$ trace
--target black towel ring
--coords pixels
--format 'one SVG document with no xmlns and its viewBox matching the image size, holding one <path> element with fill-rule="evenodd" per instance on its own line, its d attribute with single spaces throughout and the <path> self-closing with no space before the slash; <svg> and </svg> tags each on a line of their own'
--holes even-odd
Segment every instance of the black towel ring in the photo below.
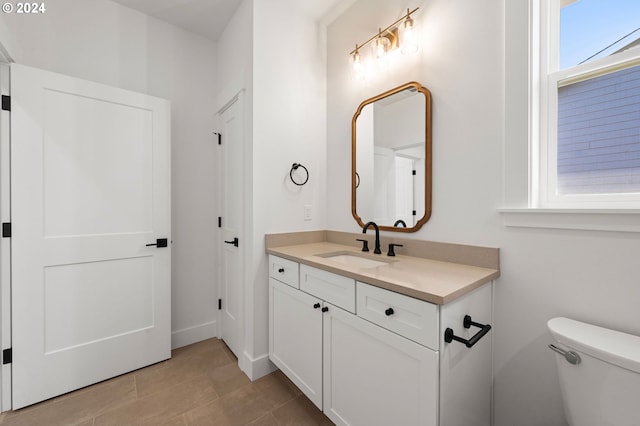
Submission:
<svg viewBox="0 0 640 426">
<path fill-rule="evenodd" d="M 293 163 L 293 164 L 290 171 L 290 177 L 293 183 L 299 186 L 303 186 L 304 185 L 308 182 L 309 178 L 309 173 L 306 167 L 301 164 L 297 163 Z M 298 169 L 299 168 L 305 169 L 304 170 L 306 174 L 306 178 L 303 183 L 296 182 L 296 181 L 293 176 L 294 171 Z"/>
</svg>

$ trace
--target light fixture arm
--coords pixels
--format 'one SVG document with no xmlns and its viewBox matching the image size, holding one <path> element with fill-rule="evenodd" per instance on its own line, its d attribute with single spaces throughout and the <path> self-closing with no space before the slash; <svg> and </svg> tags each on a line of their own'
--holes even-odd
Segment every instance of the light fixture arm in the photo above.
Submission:
<svg viewBox="0 0 640 426">
<path fill-rule="evenodd" d="M 372 41 L 377 38 L 382 34 L 389 32 L 392 28 L 401 22 L 409 17 L 419 9 L 419 7 L 414 8 L 416 9 L 409 11 L 408 9 L 407 13 L 397 20 L 384 29 L 380 31 L 363 43 L 361 44 L 356 44 L 356 49 L 352 50 L 349 54 L 352 55 Z"/>
</svg>

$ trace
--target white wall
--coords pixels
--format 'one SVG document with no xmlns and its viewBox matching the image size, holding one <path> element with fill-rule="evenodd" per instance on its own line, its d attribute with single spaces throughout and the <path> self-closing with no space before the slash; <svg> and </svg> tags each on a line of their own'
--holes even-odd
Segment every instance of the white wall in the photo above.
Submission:
<svg viewBox="0 0 640 426">
<path fill-rule="evenodd" d="M 245 104 L 249 105 L 248 112 L 251 113 L 252 109 L 251 103 L 253 82 L 253 0 L 245 0 L 240 5 L 222 33 L 217 43 L 217 60 L 216 75 L 217 107 L 222 107 L 241 89 L 246 90 Z M 251 124 L 251 114 L 246 122 Z"/>
<path fill-rule="evenodd" d="M 326 176 L 327 170 L 325 145 L 326 135 L 326 86 L 323 42 L 316 21 L 297 9 L 296 3 L 285 0 L 265 0 L 254 3 L 254 43 L 253 154 L 253 260 L 249 283 L 249 298 L 253 304 L 253 318 L 247 317 L 252 323 L 248 328 L 247 348 L 254 359 L 265 358 L 268 352 L 268 272 L 263 235 L 270 233 L 326 229 Z M 303 186 L 295 186 L 288 177 L 293 163 L 302 163 L 309 171 L 309 181 Z M 304 221 L 304 205 L 311 205 L 312 220 Z"/>
<path fill-rule="evenodd" d="M 636 261 L 640 248 L 640 235 L 635 233 L 506 228 L 497 209 L 503 206 L 503 186 L 510 200 L 527 200 L 517 191 L 526 188 L 519 173 L 526 164 L 503 163 L 503 152 L 520 154 L 527 149 L 526 61 L 526 34 L 510 40 L 504 37 L 504 15 L 508 15 L 510 29 L 527 32 L 526 2 L 428 0 L 420 4 L 421 52 L 417 57 L 403 58 L 396 67 L 374 81 L 364 84 L 350 80 L 347 57 L 355 44 L 366 40 L 381 26 L 386 26 L 413 5 L 401 0 L 360 0 L 328 27 L 328 168 L 328 229 L 358 232 L 357 225 L 349 213 L 350 121 L 358 105 L 364 99 L 407 81 L 417 80 L 433 92 L 433 216 L 421 230 L 410 236 L 420 239 L 494 246 L 501 248 L 501 276 L 496 282 L 494 311 L 495 425 L 500 426 L 565 425 L 553 353 L 545 346 L 552 341 L 546 329 L 546 321 L 555 316 L 566 316 L 640 335 L 638 310 L 640 263 Z M 515 171 L 517 179 L 509 180 Z"/>
<path fill-rule="evenodd" d="M 172 237 L 173 241 L 172 280 L 172 315 L 173 345 L 180 346 L 215 335 L 217 284 L 215 280 L 215 246 L 212 241 L 216 229 L 217 201 L 214 190 L 215 186 L 213 122 L 216 66 L 214 42 L 106 0 L 56 0 L 54 4 L 47 4 L 47 13 L 40 15 L 0 14 L 0 33 L 3 43 L 15 62 L 169 99 L 172 107 Z"/>
<path fill-rule="evenodd" d="M 226 29 L 218 43 L 219 103 L 223 103 L 240 86 L 245 87 L 247 150 L 245 150 L 246 184 L 245 208 L 248 214 L 245 232 L 249 239 L 245 270 L 244 341 L 240 362 L 241 368 L 253 379 L 269 371 L 268 352 L 268 282 L 267 258 L 264 245 L 264 235 L 268 233 L 326 229 L 326 153 L 325 149 L 326 129 L 326 89 L 323 45 L 316 22 L 296 8 L 300 5 L 286 0 L 245 0 Z M 302 163 L 309 170 L 309 182 L 301 187 L 294 185 L 288 177 L 293 163 Z M 303 214 L 305 205 L 312 205 L 312 220 L 304 221 Z"/>
<path fill-rule="evenodd" d="M 420 144 L 424 147 L 425 141 L 425 96 L 419 92 L 413 92 L 413 96 L 402 98 L 386 105 L 376 103 L 375 108 L 375 139 L 376 146 L 381 146 L 396 149 L 406 148 L 408 146 Z"/>
</svg>

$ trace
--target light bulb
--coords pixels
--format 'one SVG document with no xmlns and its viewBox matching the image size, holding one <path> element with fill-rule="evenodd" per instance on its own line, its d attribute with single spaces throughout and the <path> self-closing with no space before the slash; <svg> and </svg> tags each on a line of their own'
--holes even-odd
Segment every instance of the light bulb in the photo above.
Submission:
<svg viewBox="0 0 640 426">
<path fill-rule="evenodd" d="M 375 44 L 375 54 L 377 58 L 380 58 L 384 56 L 385 52 L 384 44 L 381 38 L 377 38 Z"/>
<path fill-rule="evenodd" d="M 417 30 L 413 19 L 409 15 L 409 10 L 407 10 L 407 17 L 400 27 L 399 35 L 402 53 L 406 55 L 415 53 L 418 49 L 418 39 Z"/>
<path fill-rule="evenodd" d="M 360 60 L 360 56 L 358 52 L 356 51 L 353 56 L 353 65 L 354 71 L 361 69 L 362 65 Z"/>
<path fill-rule="evenodd" d="M 373 53 L 376 59 L 380 59 L 384 57 L 387 52 L 390 42 L 387 38 L 382 36 L 380 28 L 378 37 L 374 41 L 372 46 L 373 48 Z"/>
<path fill-rule="evenodd" d="M 351 58 L 352 73 L 354 80 L 364 80 L 364 67 L 361 60 L 358 47 L 356 44 L 356 49 Z"/>
</svg>

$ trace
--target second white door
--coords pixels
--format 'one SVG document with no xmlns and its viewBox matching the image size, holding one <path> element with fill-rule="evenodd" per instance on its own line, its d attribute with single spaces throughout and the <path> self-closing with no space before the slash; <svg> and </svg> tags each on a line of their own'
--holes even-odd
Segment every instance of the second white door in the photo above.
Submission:
<svg viewBox="0 0 640 426">
<path fill-rule="evenodd" d="M 220 295 L 222 312 L 221 319 L 221 337 L 239 359 L 242 335 L 243 295 L 243 274 L 245 238 L 243 233 L 244 211 L 244 157 L 243 153 L 244 143 L 243 96 L 241 91 L 229 104 L 219 112 L 221 127 L 222 154 L 221 159 L 222 163 L 220 167 L 222 176 L 221 183 L 222 204 L 221 281 Z"/>
</svg>

